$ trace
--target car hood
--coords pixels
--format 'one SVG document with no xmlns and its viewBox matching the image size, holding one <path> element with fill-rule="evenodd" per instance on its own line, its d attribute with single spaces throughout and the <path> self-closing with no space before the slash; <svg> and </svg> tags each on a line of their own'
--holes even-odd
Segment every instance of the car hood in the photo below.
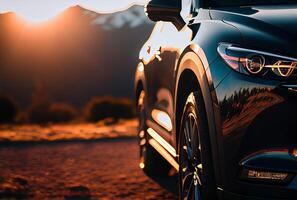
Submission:
<svg viewBox="0 0 297 200">
<path fill-rule="evenodd" d="M 217 19 L 222 20 L 236 27 L 241 33 L 243 37 L 243 42 L 250 46 L 257 46 L 261 48 L 268 49 L 272 49 L 276 51 L 285 51 L 289 54 L 297 56 L 297 4 L 295 5 L 273 6 L 255 6 L 251 7 L 231 8 L 222 8 L 215 10 L 215 9 L 210 11 L 210 14 L 213 19 Z"/>
</svg>

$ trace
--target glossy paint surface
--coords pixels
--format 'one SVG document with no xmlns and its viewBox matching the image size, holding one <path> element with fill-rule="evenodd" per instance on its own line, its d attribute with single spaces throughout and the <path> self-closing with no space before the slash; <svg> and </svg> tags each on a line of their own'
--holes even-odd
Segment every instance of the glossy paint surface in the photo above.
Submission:
<svg viewBox="0 0 297 200">
<path fill-rule="evenodd" d="M 191 71 L 195 76 L 203 94 L 211 94 L 209 100 L 203 95 L 206 109 L 214 113 L 207 112 L 210 132 L 212 155 L 215 165 L 217 187 L 224 193 L 234 193 L 246 196 L 254 196 L 266 198 L 292 198 L 297 197 L 297 186 L 294 172 L 291 182 L 283 185 L 260 184 L 253 182 L 246 182 L 239 179 L 239 174 L 242 166 L 239 164 L 241 160 L 257 152 L 279 149 L 285 149 L 293 155 L 297 147 L 297 80 L 273 80 L 263 77 L 256 77 L 234 71 L 219 55 L 217 51 L 218 45 L 222 42 L 238 45 L 243 48 L 248 48 L 284 56 L 289 56 L 297 59 L 297 5 L 273 6 L 264 6 L 221 8 L 211 9 L 207 8 L 199 9 L 198 15 L 186 20 L 188 25 L 179 31 L 170 22 L 158 22 L 151 36 L 144 45 L 140 53 L 141 70 L 137 70 L 135 85 L 142 84 L 147 95 L 147 119 L 151 121 L 150 125 L 162 130 L 157 133 L 176 149 L 176 139 L 178 135 L 177 125 L 178 119 L 177 113 L 179 108 L 178 101 L 180 93 L 179 89 L 186 89 L 178 87 L 184 71 Z M 153 109 L 166 113 L 172 123 L 172 131 L 166 130 L 162 124 L 158 124 L 152 115 Z M 189 78 L 188 86 L 192 87 L 192 83 Z M 188 56 L 191 51 L 195 57 Z M 274 170 L 284 170 L 282 167 Z M 189 57 L 189 61 L 182 62 Z M 278 166 L 273 162 L 272 166 Z M 293 156 L 293 160 L 297 159 Z"/>
</svg>

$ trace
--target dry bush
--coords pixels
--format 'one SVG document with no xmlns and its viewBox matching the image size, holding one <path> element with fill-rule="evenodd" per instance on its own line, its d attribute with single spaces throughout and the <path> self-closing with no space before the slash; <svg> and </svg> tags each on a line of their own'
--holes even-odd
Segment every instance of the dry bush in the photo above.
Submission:
<svg viewBox="0 0 297 200">
<path fill-rule="evenodd" d="M 117 119 L 122 118 L 130 118 L 134 117 L 133 105 L 131 101 L 131 100 L 123 98 L 119 99 L 114 98 L 109 96 L 104 96 L 106 97 L 94 97 L 88 102 L 87 103 L 84 109 L 85 117 L 87 121 L 95 122 L 106 118 L 113 118 Z"/>
<path fill-rule="evenodd" d="M 50 115 L 50 121 L 56 123 L 69 122 L 75 120 L 77 117 L 77 112 L 75 108 L 71 105 L 67 103 L 54 103 L 52 104 L 51 104 L 49 109 Z"/>
<path fill-rule="evenodd" d="M 11 97 L 3 95 L 1 95 L 0 98 L 0 123 L 11 123 L 15 121 L 16 116 L 18 112 L 18 108 L 17 104 L 14 99 L 11 98 Z"/>
<path fill-rule="evenodd" d="M 28 114 L 29 113 L 22 111 L 18 113 L 16 117 L 15 122 L 19 124 L 25 124 L 29 122 L 28 115 Z"/>
<path fill-rule="evenodd" d="M 28 117 L 30 122 L 35 123 L 43 124 L 48 123 L 57 123 L 70 122 L 76 119 L 77 115 L 77 112 L 75 108 L 71 105 L 67 103 L 40 103 L 31 106 L 28 112 Z"/>
<path fill-rule="evenodd" d="M 32 101 L 31 105 L 28 110 L 28 119 L 31 123 L 35 123 L 44 124 L 50 122 L 50 107 L 51 103 L 50 98 L 42 82 L 37 82 L 35 85 L 35 87 L 32 96 Z"/>
<path fill-rule="evenodd" d="M 46 102 L 39 102 L 41 103 L 36 103 L 32 104 L 28 110 L 28 118 L 31 123 L 45 124 L 46 123 L 50 122 L 50 117 L 51 119 L 50 112 L 50 103 Z"/>
</svg>

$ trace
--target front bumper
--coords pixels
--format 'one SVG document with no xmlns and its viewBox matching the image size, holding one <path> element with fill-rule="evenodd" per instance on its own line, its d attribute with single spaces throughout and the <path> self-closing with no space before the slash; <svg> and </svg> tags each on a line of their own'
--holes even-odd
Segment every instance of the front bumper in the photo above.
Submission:
<svg viewBox="0 0 297 200">
<path fill-rule="evenodd" d="M 274 81 L 257 78 L 245 75 L 232 71 L 220 84 L 215 90 L 219 109 L 220 123 L 217 128 L 219 130 L 217 138 L 219 151 L 221 181 L 219 185 L 224 191 L 228 191 L 228 194 L 239 194 L 245 196 L 251 197 L 274 199 L 297 199 L 297 157 L 293 156 L 295 148 L 297 150 L 297 89 L 297 83 L 285 83 L 278 81 Z M 247 180 L 242 178 L 242 169 L 261 170 L 265 172 L 280 172 L 289 173 L 290 176 L 286 183 L 281 183 L 270 181 Z M 247 158 L 251 158 L 259 153 L 279 151 L 283 152 L 287 152 L 288 160 L 282 160 L 282 163 L 275 154 L 270 155 L 269 162 L 265 156 L 260 159 L 247 162 Z M 213 64 L 223 64 L 220 62 Z M 296 167 L 296 170 L 291 170 Z M 290 158 L 292 162 L 289 162 Z"/>
<path fill-rule="evenodd" d="M 296 200 L 296 194 L 292 193 L 291 195 L 292 196 L 287 198 L 285 197 L 275 198 L 268 196 L 267 197 L 251 196 L 240 194 L 235 193 L 226 191 L 224 190 L 218 190 L 218 196 L 220 200 L 281 200 L 279 199 L 286 200 Z M 293 179 L 291 184 L 295 184 L 295 187 L 297 183 L 297 179 L 296 175 L 294 179 Z"/>
<path fill-rule="evenodd" d="M 265 196 L 265 197 L 262 195 L 254 195 L 240 194 L 220 189 L 218 191 L 218 198 L 221 200 L 296 200 L 296 192 L 292 191 L 290 193 L 284 194 L 282 194 L 286 192 L 284 191 L 282 192 L 279 197 L 275 197 L 270 195 Z M 296 189 L 297 181 L 297 177 L 295 176 L 290 185 L 290 187 L 295 187 Z M 261 192 L 261 188 L 256 188 L 256 192 L 257 190 L 260 194 Z"/>
</svg>

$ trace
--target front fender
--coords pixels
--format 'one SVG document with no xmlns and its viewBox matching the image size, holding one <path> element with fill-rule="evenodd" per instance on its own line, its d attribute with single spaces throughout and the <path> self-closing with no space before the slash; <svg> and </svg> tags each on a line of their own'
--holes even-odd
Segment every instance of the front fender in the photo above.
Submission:
<svg viewBox="0 0 297 200">
<path fill-rule="evenodd" d="M 207 112 L 207 118 L 209 130 L 209 134 L 211 146 L 213 162 L 214 166 L 220 166 L 220 162 L 217 145 L 217 131 L 215 113 L 214 114 L 213 103 L 211 93 L 211 87 L 209 83 L 207 75 L 208 67 L 208 63 L 204 53 L 202 49 L 197 46 L 189 46 L 183 55 L 182 55 L 176 75 L 175 94 L 175 107 L 174 109 L 176 114 L 177 106 L 177 100 L 178 88 L 180 80 L 182 73 L 186 70 L 190 70 L 195 76 L 199 84 L 205 104 L 206 114 Z M 218 168 L 214 168 L 215 170 L 215 175 L 217 183 L 220 183 L 220 174 Z M 176 126 L 175 131 L 176 133 Z"/>
</svg>

